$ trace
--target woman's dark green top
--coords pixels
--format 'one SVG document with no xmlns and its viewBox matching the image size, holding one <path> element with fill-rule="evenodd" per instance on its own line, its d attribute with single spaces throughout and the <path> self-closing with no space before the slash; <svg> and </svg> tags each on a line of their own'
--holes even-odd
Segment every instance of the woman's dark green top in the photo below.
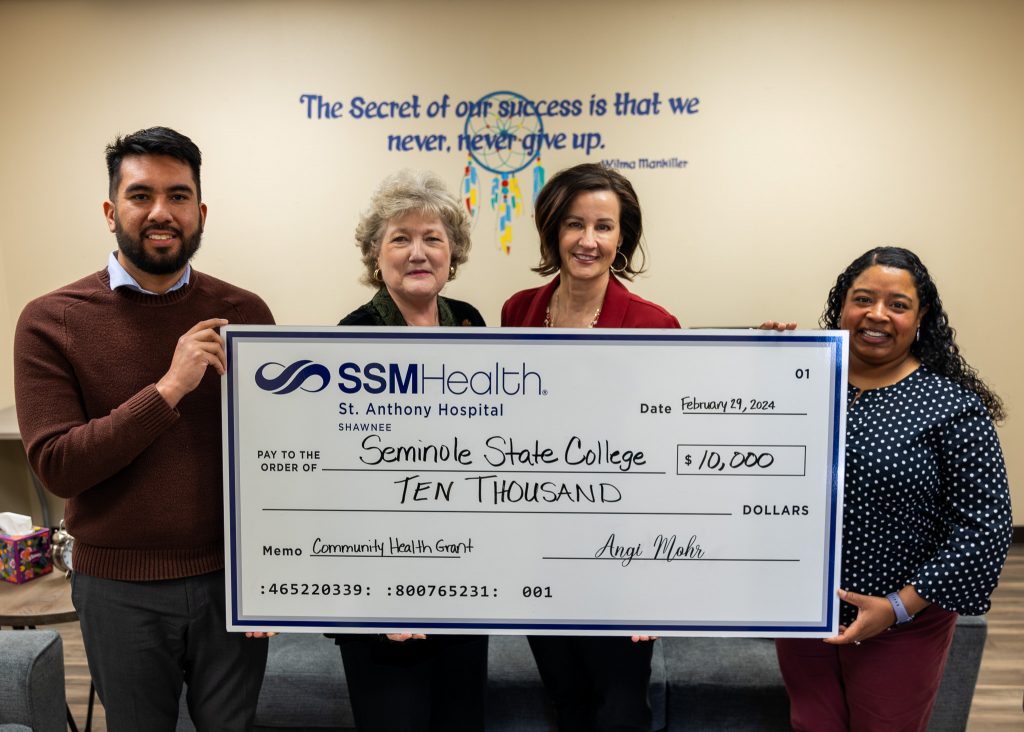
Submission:
<svg viewBox="0 0 1024 732">
<path fill-rule="evenodd" d="M 407 326 L 405 320 L 386 288 L 381 287 L 371 301 L 361 306 L 344 317 L 337 325 L 343 326 Z M 447 327 L 485 327 L 484 319 L 474 306 L 462 301 L 438 296 L 439 325 Z M 332 638 L 338 643 L 377 641 L 385 636 L 344 633 L 327 633 L 327 637 Z M 433 643 L 437 644 L 439 639 L 446 639 L 440 642 L 462 642 L 471 640 L 475 636 L 431 636 Z"/>
<path fill-rule="evenodd" d="M 407 323 L 385 287 L 381 287 L 371 301 L 361 306 L 344 317 L 338 324 L 344 326 L 406 326 Z M 438 305 L 439 325 L 445 327 L 485 327 L 484 319 L 476 308 L 466 302 L 438 296 Z"/>
</svg>

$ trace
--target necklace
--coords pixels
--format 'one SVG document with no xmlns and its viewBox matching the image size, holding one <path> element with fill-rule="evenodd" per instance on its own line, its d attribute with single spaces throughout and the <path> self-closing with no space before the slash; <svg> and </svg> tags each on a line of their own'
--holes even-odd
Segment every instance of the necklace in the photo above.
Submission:
<svg viewBox="0 0 1024 732">
<path fill-rule="evenodd" d="M 555 327 L 551 313 L 551 302 L 550 300 L 545 313 L 545 318 L 543 323 L 543 327 L 548 328 Z M 595 312 L 593 317 L 587 328 L 594 328 L 599 318 L 602 307 L 599 305 Z M 552 298 L 552 302 L 558 296 L 556 291 L 556 295 Z"/>
</svg>

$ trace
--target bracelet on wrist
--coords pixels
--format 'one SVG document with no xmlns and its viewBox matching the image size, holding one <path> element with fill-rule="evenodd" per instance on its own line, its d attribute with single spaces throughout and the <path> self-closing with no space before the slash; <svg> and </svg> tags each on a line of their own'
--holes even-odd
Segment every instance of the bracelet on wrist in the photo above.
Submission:
<svg viewBox="0 0 1024 732">
<path fill-rule="evenodd" d="M 909 614 L 897 592 L 891 592 L 886 597 L 894 610 L 896 617 L 896 625 L 904 624 L 913 620 L 914 616 Z"/>
</svg>

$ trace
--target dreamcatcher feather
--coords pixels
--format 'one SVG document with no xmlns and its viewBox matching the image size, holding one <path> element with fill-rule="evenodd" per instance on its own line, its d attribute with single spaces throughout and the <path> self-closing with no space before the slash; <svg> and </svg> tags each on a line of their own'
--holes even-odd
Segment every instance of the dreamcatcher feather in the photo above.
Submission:
<svg viewBox="0 0 1024 732">
<path fill-rule="evenodd" d="M 471 221 L 475 223 L 479 210 L 479 201 L 480 197 L 478 172 L 474 163 L 472 155 L 468 155 L 462 183 L 463 201 Z"/>
</svg>

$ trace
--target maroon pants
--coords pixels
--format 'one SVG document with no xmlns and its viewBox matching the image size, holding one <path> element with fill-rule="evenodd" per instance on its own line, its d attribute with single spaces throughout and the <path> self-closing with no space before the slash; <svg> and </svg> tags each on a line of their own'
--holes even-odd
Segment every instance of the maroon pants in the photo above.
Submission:
<svg viewBox="0 0 1024 732">
<path fill-rule="evenodd" d="M 932 605 L 917 615 L 912 622 L 892 628 L 858 645 L 832 646 L 819 639 L 777 639 L 776 646 L 779 663 L 791 703 L 791 725 L 798 732 L 924 732 L 941 681 L 957 615 Z"/>
</svg>

